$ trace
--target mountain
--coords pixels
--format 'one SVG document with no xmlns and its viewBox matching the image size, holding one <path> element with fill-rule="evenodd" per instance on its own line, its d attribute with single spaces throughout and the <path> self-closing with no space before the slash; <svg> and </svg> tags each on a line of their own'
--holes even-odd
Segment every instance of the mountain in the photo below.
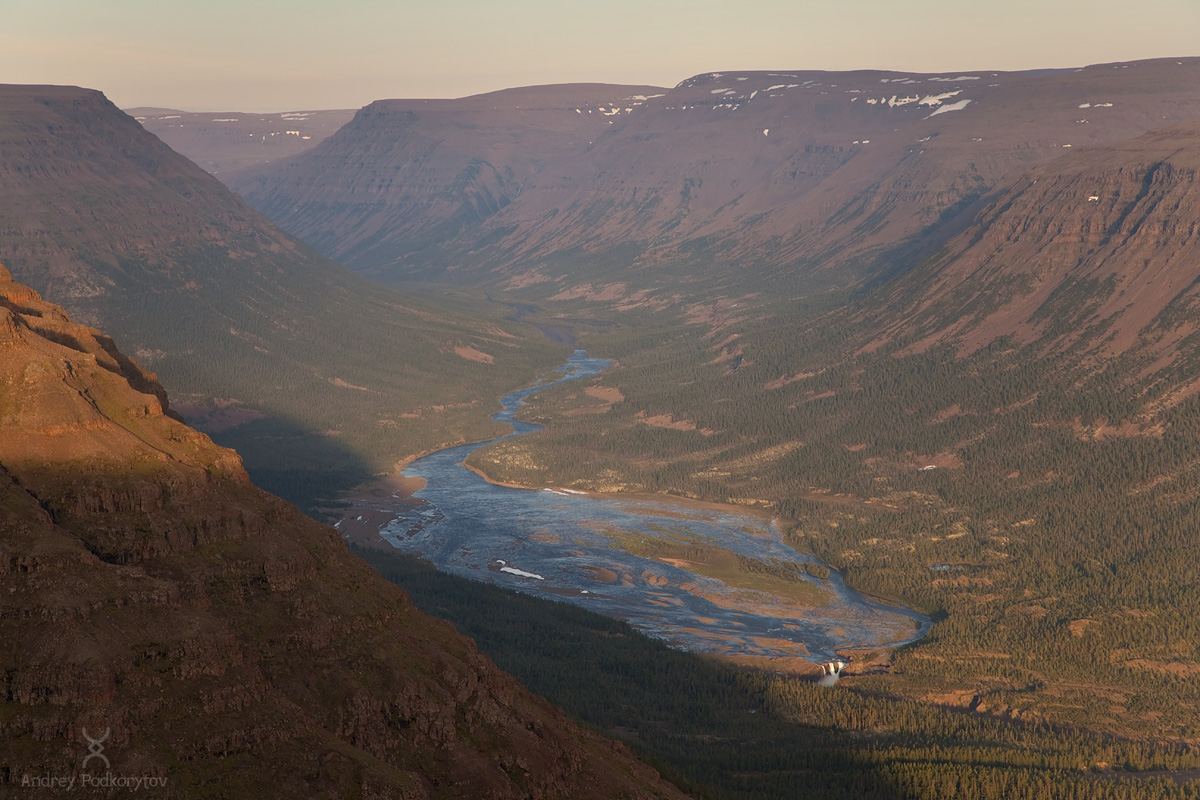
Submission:
<svg viewBox="0 0 1200 800">
<path fill-rule="evenodd" d="M 562 348 L 543 342 L 536 331 L 500 321 L 508 308 L 466 303 L 471 315 L 376 287 L 283 233 L 200 168 L 172 150 L 95 91 L 71 87 L 0 86 L 0 258 L 16 276 L 87 324 L 102 325 L 121 345 L 162 377 L 189 418 L 209 423 L 213 434 L 242 451 L 256 480 L 300 503 L 393 465 L 396 460 L 444 444 L 494 435 L 488 413 L 496 399 L 560 360 Z"/>
<path fill-rule="evenodd" d="M 938 257 L 907 275 L 864 313 L 880 323 L 874 347 L 906 339 L 914 352 L 949 341 L 968 354 L 1004 336 L 1048 354 L 1072 351 L 1074 360 L 1101 365 L 1123 357 L 1140 365 L 1142 380 L 1175 364 L 1177 369 L 1197 359 L 1194 319 L 1200 275 L 1200 124 L 1194 123 L 1151 132 L 1132 140 L 1080 150 L 1027 173 L 1004 190 Z M 1175 375 L 1176 388 L 1188 389 L 1181 375 Z"/>
<path fill-rule="evenodd" d="M 252 203 L 295 234 L 374 278 L 486 283 L 564 298 L 656 288 L 661 302 L 680 292 L 680 281 L 706 278 L 726 288 L 750 270 L 777 283 L 794 274 L 802 288 L 875 276 L 899 265 L 891 247 L 936 247 L 950 229 L 944 223 L 969 220 L 984 197 L 1031 167 L 1080 147 L 1119 140 L 1200 117 L 1200 58 L 1097 65 L 1075 70 L 925 74 L 874 71 L 832 72 L 798 71 L 708 73 L 691 78 L 659 96 L 606 108 L 605 128 L 562 150 L 547 147 L 525 156 L 528 167 L 512 180 L 490 146 L 489 119 L 515 119 L 517 100 L 502 93 L 439 103 L 429 114 L 412 101 L 374 103 L 315 150 L 240 176 L 234 186 Z M 456 142 L 456 169 L 432 186 L 401 177 L 440 139 Z M 446 227 L 444 212 L 423 210 L 422 199 L 436 209 L 453 176 L 463 181 L 456 222 Z M 479 127 L 465 132 L 442 120 L 449 110 L 486 104 L 494 108 L 473 113 Z M 383 229 L 381 217 L 393 203 L 409 214 L 404 224 Z M 564 121 L 584 117 L 567 103 L 552 112 Z M 421 137 L 400 133 L 419 128 Z"/>
<path fill-rule="evenodd" d="M 310 149 L 332 134 L 353 117 L 355 110 L 309 110 L 265 114 L 238 112 L 188 112 L 179 110 L 150 108 L 132 108 L 125 111 L 179 154 L 184 155 L 210 173 L 223 179 L 240 169 L 292 156 Z"/>
<path fill-rule="evenodd" d="M 355 267 L 386 265 L 417 251 L 441 252 L 441 243 L 475 227 L 478 223 L 521 197 L 544 162 L 575 158 L 623 116 L 667 91 L 660 87 L 571 84 L 512 89 L 454 100 L 380 100 L 365 107 L 336 135 L 315 148 L 308 158 L 296 157 L 236 176 L 230 185 L 254 204 L 317 247 Z"/>
<path fill-rule="evenodd" d="M 447 624 L 426 616 L 344 547 L 336 533 L 251 485 L 236 455 L 176 420 L 155 377 L 116 350 L 108 337 L 71 319 L 0 268 L 0 566 L 7 592 L 0 623 L 4 683 L 0 783 L 6 794 L 53 777 L 147 776 L 158 782 L 157 797 L 274 795 L 360 797 L 682 797 L 614 743 L 578 727 L 499 670 Z"/>
</svg>

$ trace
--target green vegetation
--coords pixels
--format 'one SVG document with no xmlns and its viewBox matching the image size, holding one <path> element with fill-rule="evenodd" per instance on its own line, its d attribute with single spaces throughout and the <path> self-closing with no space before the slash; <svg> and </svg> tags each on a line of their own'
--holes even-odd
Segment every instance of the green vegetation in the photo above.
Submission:
<svg viewBox="0 0 1200 800">
<path fill-rule="evenodd" d="M 621 623 L 566 604 L 552 602 L 440 573 L 421 561 L 377 550 L 355 551 L 385 577 L 403 587 L 423 610 L 449 619 L 502 667 L 582 721 L 624 741 L 686 790 L 704 798 L 970 798 L 1008 800 L 1043 798 L 1200 798 L 1200 782 L 1180 784 L 1165 776 L 1143 773 L 1200 768 L 1200 754 L 1179 744 L 1135 741 L 1036 720 L 1024 721 L 906 701 L 889 693 L 872 678 L 846 678 L 831 690 L 799 678 L 736 668 L 668 648 Z"/>
<path fill-rule="evenodd" d="M 909 353 L 922 331 L 863 350 L 874 327 L 850 312 L 830 316 L 789 301 L 744 303 L 720 323 L 659 322 L 594 334 L 583 342 L 590 352 L 620 360 L 591 384 L 618 390 L 623 400 L 585 414 L 576 410 L 597 402 L 584 385 L 564 385 L 534 397 L 524 416 L 549 426 L 545 431 L 478 451 L 471 460 L 495 478 L 599 490 L 652 491 L 761 506 L 780 516 L 790 543 L 840 570 L 850 585 L 931 613 L 937 621 L 926 640 L 896 655 L 891 673 L 872 679 L 872 690 L 914 700 L 938 698 L 960 707 L 1155 740 L 1194 741 L 1200 734 L 1200 573 L 1200 398 L 1172 401 L 1170 392 L 1196 378 L 1200 361 L 1193 335 L 1174 364 L 1144 381 L 1147 358 L 1136 354 L 1109 361 L 1105 370 L 1074 352 L 1049 354 L 1043 341 L 1024 346 L 1003 338 L 965 358 L 946 345 Z M 1090 301 L 1092 290 L 1077 284 L 1059 314 Z"/>
</svg>

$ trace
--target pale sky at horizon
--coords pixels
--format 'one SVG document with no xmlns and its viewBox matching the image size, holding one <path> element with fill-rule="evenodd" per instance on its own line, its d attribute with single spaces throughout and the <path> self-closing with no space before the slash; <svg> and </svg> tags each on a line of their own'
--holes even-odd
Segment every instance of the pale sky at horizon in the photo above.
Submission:
<svg viewBox="0 0 1200 800">
<path fill-rule="evenodd" d="M 548 0 L 443 0 L 433 3 L 344 0 L 337 5 L 311 0 L 102 0 L 6 0 L 0 36 L 0 83 L 73 84 L 99 89 L 121 108 L 143 106 L 247 112 L 359 107 L 379 98 L 455 97 L 523 85 L 584 82 L 672 85 L 701 72 L 764 69 L 886 69 L 927 72 L 1053 68 L 1150 58 L 1200 55 L 1200 1 L 1191 0 L 997 0 L 985 6 L 971 0 L 859 0 L 856 4 L 795 0 L 609 0 L 588 3 Z"/>
</svg>

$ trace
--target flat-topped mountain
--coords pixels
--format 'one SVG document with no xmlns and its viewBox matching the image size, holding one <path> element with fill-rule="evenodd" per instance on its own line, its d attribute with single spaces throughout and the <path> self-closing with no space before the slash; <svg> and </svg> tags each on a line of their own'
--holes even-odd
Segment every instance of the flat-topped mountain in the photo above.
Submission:
<svg viewBox="0 0 1200 800">
<path fill-rule="evenodd" d="M 269 796 L 682 798 L 682 794 L 613 743 L 578 727 L 497 669 L 449 625 L 422 614 L 399 591 L 346 551 L 336 533 L 251 485 L 236 455 L 171 417 L 163 389 L 98 331 L 78 324 L 0 268 L 0 569 L 6 589 L 0 632 L 4 641 L 0 788 L 23 793 L 47 776 L 154 778 L 155 796 Z M 110 792 L 76 783 L 89 797 Z"/>
<path fill-rule="evenodd" d="M 442 242 L 474 229 L 483 220 L 521 197 L 547 162 L 574 158 L 623 118 L 668 90 L 660 87 L 570 84 L 512 89 L 454 100 L 380 100 L 365 107 L 331 140 L 321 143 L 307 158 L 296 157 L 236 176 L 231 185 L 254 204 L 324 251 L 357 267 L 391 262 L 427 248 L 440 252 Z"/>
<path fill-rule="evenodd" d="M 300 486 L 289 498 L 304 499 L 337 474 L 350 481 L 392 465 L 399 458 L 451 442 L 491 435 L 489 404 L 558 360 L 558 350 L 509 324 L 477 319 L 375 286 L 287 235 L 198 166 L 172 150 L 95 91 L 71 87 L 6 86 L 0 90 L 0 255 L 15 276 L 90 325 L 102 325 L 121 345 L 160 375 L 192 419 L 218 418 L 221 439 L 242 448 L 253 473 L 277 491 Z"/>
<path fill-rule="evenodd" d="M 427 113 L 408 101 L 374 103 L 314 151 L 255 171 L 235 184 L 248 200 L 298 236 L 375 277 L 483 281 L 515 287 L 544 283 L 538 291 L 553 294 L 587 279 L 676 286 L 681 275 L 727 277 L 750 265 L 776 273 L 834 272 L 829 280 L 845 281 L 887 266 L 872 263 L 880 253 L 949 220 L 1026 169 L 1084 146 L 1130 138 L 1148 130 L 1200 118 L 1200 58 L 1097 65 L 1081 69 L 1032 72 L 969 71 L 941 74 L 794 71 L 709 73 L 691 78 L 659 96 L 592 109 L 561 107 L 538 116 L 538 130 L 556 115 L 563 124 L 604 113 L 605 127 L 565 149 L 522 146 L 531 134 L 513 131 L 499 150 L 485 120 L 502 118 L 520 124 L 519 100 L 504 93 L 460 100 L 442 101 Z M 430 183 L 399 177 L 447 140 L 455 141 L 456 167 Z M 477 127 L 455 126 L 431 110 L 469 107 Z M 381 217 L 389 207 L 404 208 L 404 223 L 385 227 Z M 456 222 L 448 227 L 440 203 L 455 196 Z M 527 169 L 519 178 L 504 167 L 519 154 Z"/>
<path fill-rule="evenodd" d="M 1074 351 L 1076 360 L 1101 365 L 1123 355 L 1140 359 L 1143 378 L 1184 358 L 1195 359 L 1198 341 L 1194 322 L 1200 262 L 1200 126 L 1194 123 L 1151 132 L 1135 139 L 1081 150 L 1032 170 L 1004 190 L 935 260 L 912 272 L 870 306 L 863 318 L 887 322 L 876 333 L 876 344 L 903 339 L 914 352 L 948 340 L 968 354 L 1006 335 L 1019 344 L 1035 344 L 1045 354 Z M 1177 383 L 1191 373 L 1174 376 Z"/>
<path fill-rule="evenodd" d="M 178 153 L 184 155 L 210 173 L 226 180 L 228 175 L 240 169 L 288 157 L 312 148 L 333 133 L 353 117 L 355 110 L 314 110 L 273 113 L 219 112 L 197 112 L 152 108 L 132 108 L 125 111 Z"/>
</svg>

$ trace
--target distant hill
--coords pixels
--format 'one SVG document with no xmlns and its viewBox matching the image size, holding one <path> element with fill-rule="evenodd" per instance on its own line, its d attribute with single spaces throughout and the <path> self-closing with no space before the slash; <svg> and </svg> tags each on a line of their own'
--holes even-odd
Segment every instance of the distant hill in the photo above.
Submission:
<svg viewBox="0 0 1200 800">
<path fill-rule="evenodd" d="M 330 110 L 298 111 L 266 114 L 235 112 L 197 112 L 152 108 L 133 108 L 124 110 L 172 148 L 223 181 L 238 170 L 288 157 L 310 149 L 332 134 L 353 117 L 354 110 Z"/>
<path fill-rule="evenodd" d="M 73 776 L 85 797 L 111 793 L 82 785 L 82 775 L 151 777 L 147 792 L 160 797 L 306 796 L 671 798 L 684 796 L 613 742 L 581 729 L 499 670 L 450 626 L 425 615 L 343 546 L 336 533 L 251 485 L 236 455 L 170 417 L 163 388 L 99 332 L 78 324 L 0 268 L 0 562 L 6 588 L 0 634 L 4 641 L 0 792 L 36 795 L 29 784 L 51 774 Z"/>
<path fill-rule="evenodd" d="M 444 244 L 475 233 L 483 221 L 519 199 L 534 186 L 537 174 L 546 163 L 576 159 L 632 109 L 641 108 L 668 90 L 659 87 L 594 84 L 572 84 L 518 88 L 454 100 L 381 100 L 364 107 L 334 140 L 327 140 L 306 158 L 291 158 L 236 176 L 230 184 L 255 205 L 328 254 L 384 279 L 405 265 L 412 254 L 454 270 L 455 262 Z"/>
<path fill-rule="evenodd" d="M 18 277 L 86 323 L 104 326 L 121 346 L 158 373 L 193 419 L 220 418 L 212 429 L 223 443 L 238 445 L 256 478 L 298 502 L 390 466 L 396 459 L 448 443 L 493 435 L 488 413 L 498 397 L 559 360 L 562 348 L 543 341 L 538 333 L 502 322 L 476 319 L 374 286 L 285 234 L 195 164 L 176 153 L 96 92 L 80 88 L 0 86 L 0 260 Z M 509 311 L 498 306 L 481 311 L 498 319 Z"/>
<path fill-rule="evenodd" d="M 969 220 L 975 203 L 1031 167 L 1077 149 L 1200 118 L 1200 58 L 1094 65 L 1083 69 L 1029 72 L 967 71 L 941 74 L 795 71 L 705 73 L 667 90 L 609 90 L 612 96 L 565 87 L 535 87 L 447 101 L 379 101 L 314 150 L 252 171 L 233 182 L 237 190 L 286 229 L 364 273 L 386 280 L 425 279 L 495 285 L 550 296 L 597 285 L 661 290 L 660 301 L 679 293 L 682 279 L 719 287 L 748 269 L 805 287 L 858 280 L 897 268 L 897 245 L 936 246 L 953 219 Z M 544 138 L 553 126 L 580 126 L 574 138 Z"/>
</svg>

